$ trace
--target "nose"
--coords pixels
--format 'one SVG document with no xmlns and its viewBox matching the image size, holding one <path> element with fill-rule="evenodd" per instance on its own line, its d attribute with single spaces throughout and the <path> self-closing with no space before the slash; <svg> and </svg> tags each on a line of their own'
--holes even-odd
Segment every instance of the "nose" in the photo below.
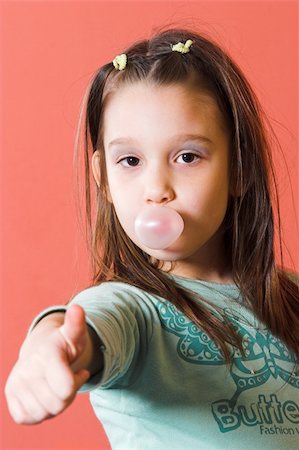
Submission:
<svg viewBox="0 0 299 450">
<path fill-rule="evenodd" d="M 145 189 L 144 193 L 145 197 L 146 204 L 165 204 L 169 202 L 174 199 L 175 195 L 173 184 L 173 180 L 170 173 L 167 168 L 157 167 L 153 167 L 152 170 L 149 170 L 144 181 L 145 183 Z"/>
</svg>

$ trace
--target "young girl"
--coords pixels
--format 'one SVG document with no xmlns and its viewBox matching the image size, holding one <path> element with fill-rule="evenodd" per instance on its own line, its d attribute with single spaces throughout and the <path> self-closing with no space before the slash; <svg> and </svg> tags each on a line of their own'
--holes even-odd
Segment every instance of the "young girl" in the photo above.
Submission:
<svg viewBox="0 0 299 450">
<path fill-rule="evenodd" d="M 297 279 L 275 263 L 273 248 L 273 217 L 270 199 L 272 164 L 261 109 L 255 96 L 239 68 L 216 44 L 194 32 L 178 29 L 172 29 L 131 46 L 100 69 L 93 79 L 87 98 L 85 126 L 86 204 L 92 235 L 92 256 L 95 270 L 92 285 L 75 296 L 67 306 L 54 306 L 44 311 L 35 319 L 22 346 L 19 358 L 6 384 L 6 396 L 10 412 L 16 423 L 35 424 L 59 414 L 73 401 L 77 392 L 89 391 L 95 413 L 104 426 L 113 449 L 147 450 L 180 449 L 298 449 L 299 435 L 299 372 L 296 364 L 299 356 L 299 296 Z M 95 221 L 92 228 L 89 171 L 91 166 L 96 184 L 97 202 Z"/>
</svg>

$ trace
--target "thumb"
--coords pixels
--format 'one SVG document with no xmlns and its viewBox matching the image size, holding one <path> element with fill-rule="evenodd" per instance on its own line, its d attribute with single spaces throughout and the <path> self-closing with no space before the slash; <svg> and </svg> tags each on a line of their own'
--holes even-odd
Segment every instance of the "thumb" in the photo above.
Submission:
<svg viewBox="0 0 299 450">
<path fill-rule="evenodd" d="M 64 323 L 59 329 L 65 340 L 68 345 L 71 360 L 70 362 L 74 361 L 80 354 L 84 348 L 86 344 L 87 334 L 87 326 L 85 320 L 85 313 L 83 309 L 78 305 L 71 305 L 67 310 L 65 314 Z"/>
</svg>

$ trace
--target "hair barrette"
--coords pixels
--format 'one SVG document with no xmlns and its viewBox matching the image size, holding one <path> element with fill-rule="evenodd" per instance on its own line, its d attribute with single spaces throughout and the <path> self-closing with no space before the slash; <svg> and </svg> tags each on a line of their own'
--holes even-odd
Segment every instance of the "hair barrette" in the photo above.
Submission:
<svg viewBox="0 0 299 450">
<path fill-rule="evenodd" d="M 120 70 L 126 69 L 125 68 L 127 64 L 127 55 L 125 54 L 121 54 L 116 56 L 113 61 L 113 66 L 114 64 L 115 69 Z"/>
<path fill-rule="evenodd" d="M 172 45 L 172 51 L 176 51 L 182 53 L 186 53 L 190 51 L 190 48 L 193 43 L 193 41 L 188 39 L 184 45 L 182 42 L 180 42 L 174 45 Z"/>
</svg>

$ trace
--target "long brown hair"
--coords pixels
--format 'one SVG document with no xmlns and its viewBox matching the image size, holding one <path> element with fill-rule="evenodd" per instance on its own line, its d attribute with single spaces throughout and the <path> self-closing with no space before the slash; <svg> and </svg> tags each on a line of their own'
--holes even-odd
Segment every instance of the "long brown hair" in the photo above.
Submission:
<svg viewBox="0 0 299 450">
<path fill-rule="evenodd" d="M 230 324 L 212 312 L 190 292 L 177 284 L 161 269 L 161 262 L 152 258 L 133 243 L 121 227 L 112 204 L 107 199 L 107 180 L 102 135 L 103 113 L 107 99 L 123 84 L 146 80 L 154 84 L 165 85 L 172 83 L 183 83 L 195 75 L 199 89 L 206 88 L 216 100 L 225 118 L 231 133 L 231 162 L 230 173 L 231 191 L 236 193 L 230 198 L 223 226 L 227 254 L 231 261 L 233 278 L 247 304 L 257 317 L 299 357 L 299 298 L 298 287 L 285 271 L 275 263 L 274 250 L 274 229 L 272 203 L 278 201 L 276 185 L 266 124 L 267 120 L 253 91 L 240 69 L 224 51 L 213 41 L 195 32 L 184 29 L 170 29 L 154 35 L 151 39 L 140 41 L 123 50 L 129 60 L 124 71 L 115 70 L 112 61 L 101 67 L 94 76 L 88 89 L 78 130 L 77 147 L 77 157 L 81 151 L 80 136 L 84 132 L 83 142 L 85 166 L 85 197 L 87 241 L 91 255 L 93 273 L 92 286 L 110 280 L 125 282 L 169 300 L 215 341 L 223 352 L 225 360 L 229 363 L 231 356 L 230 344 L 242 350 L 241 340 Z M 95 209 L 93 216 L 90 163 L 92 155 L 95 150 L 101 151 L 101 184 L 96 188 Z M 182 54 L 171 50 L 171 45 L 189 40 L 193 41 L 190 53 Z"/>
</svg>

